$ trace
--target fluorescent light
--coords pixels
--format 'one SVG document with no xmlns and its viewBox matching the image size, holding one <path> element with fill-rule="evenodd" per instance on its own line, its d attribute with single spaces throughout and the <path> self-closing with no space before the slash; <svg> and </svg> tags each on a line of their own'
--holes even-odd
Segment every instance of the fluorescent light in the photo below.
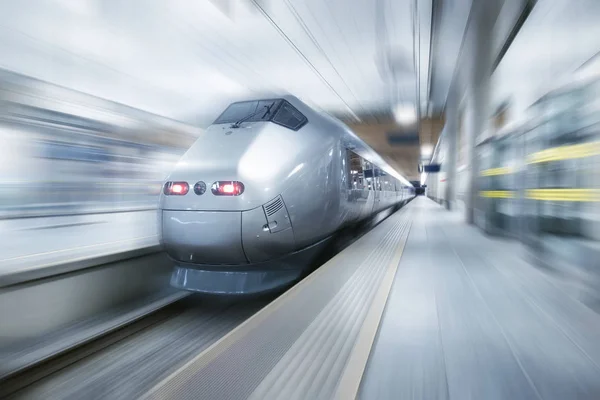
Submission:
<svg viewBox="0 0 600 400">
<path fill-rule="evenodd" d="M 427 175 L 424 171 L 422 174 L 421 172 L 421 176 L 420 183 L 422 187 L 426 181 Z"/>
<path fill-rule="evenodd" d="M 417 118 L 416 112 L 414 106 L 409 104 L 402 104 L 397 106 L 394 112 L 395 117 L 398 123 L 405 125 L 411 124 L 415 122 Z"/>
<path fill-rule="evenodd" d="M 433 146 L 430 145 L 430 144 L 426 144 L 421 147 L 421 156 L 426 157 L 430 157 L 433 151 Z"/>
</svg>

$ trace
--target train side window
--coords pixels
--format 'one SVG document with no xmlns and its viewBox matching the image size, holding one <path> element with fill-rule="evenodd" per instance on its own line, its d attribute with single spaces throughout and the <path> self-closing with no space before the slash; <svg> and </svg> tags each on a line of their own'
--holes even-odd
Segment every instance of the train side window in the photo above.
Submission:
<svg viewBox="0 0 600 400">
<path fill-rule="evenodd" d="M 350 173 L 350 178 L 348 182 L 349 189 L 354 190 L 362 190 L 364 187 L 364 180 L 363 161 L 361 157 L 357 154 L 349 150 L 347 151 L 348 157 L 348 169 Z"/>
<path fill-rule="evenodd" d="M 381 173 L 382 171 L 376 166 L 374 166 L 373 170 L 374 174 L 375 190 L 380 191 L 382 191 L 381 181 L 382 181 Z"/>
<path fill-rule="evenodd" d="M 364 175 L 365 187 L 369 190 L 375 190 L 374 183 L 374 173 L 373 164 L 365 160 L 364 159 L 363 171 Z"/>
<path fill-rule="evenodd" d="M 282 105 L 280 106 L 272 120 L 275 123 L 296 131 L 306 124 L 307 118 L 299 111 L 289 103 L 287 101 L 283 101 Z"/>
<path fill-rule="evenodd" d="M 391 184 L 389 175 L 385 172 L 386 171 L 381 170 L 381 178 L 380 178 L 382 190 L 387 192 L 388 191 L 392 191 L 393 189 Z"/>
</svg>

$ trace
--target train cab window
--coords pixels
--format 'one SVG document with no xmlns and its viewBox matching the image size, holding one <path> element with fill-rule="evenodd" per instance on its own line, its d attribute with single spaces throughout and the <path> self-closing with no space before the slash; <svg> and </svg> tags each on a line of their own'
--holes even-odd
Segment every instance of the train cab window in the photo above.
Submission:
<svg viewBox="0 0 600 400">
<path fill-rule="evenodd" d="M 214 124 L 230 123 L 234 123 L 256 112 L 259 101 L 247 101 L 245 102 L 239 102 L 231 104 L 217 119 Z"/>
<path fill-rule="evenodd" d="M 363 161 L 361 157 L 357 154 L 349 150 L 347 151 L 348 157 L 348 168 L 350 175 L 348 182 L 349 189 L 354 190 L 360 190 L 364 189 L 364 180 Z"/>
<path fill-rule="evenodd" d="M 289 129 L 297 131 L 308 122 L 307 118 L 298 110 L 287 101 L 280 99 L 271 99 L 269 100 L 260 100 L 237 102 L 232 104 L 215 120 L 214 124 L 235 123 L 239 121 L 250 122 L 265 121 L 269 121 L 285 127 Z"/>
<path fill-rule="evenodd" d="M 283 103 L 276 112 L 271 122 L 281 125 L 290 129 L 296 131 L 306 124 L 307 118 L 299 111 L 289 103 L 287 101 L 283 101 Z"/>
</svg>

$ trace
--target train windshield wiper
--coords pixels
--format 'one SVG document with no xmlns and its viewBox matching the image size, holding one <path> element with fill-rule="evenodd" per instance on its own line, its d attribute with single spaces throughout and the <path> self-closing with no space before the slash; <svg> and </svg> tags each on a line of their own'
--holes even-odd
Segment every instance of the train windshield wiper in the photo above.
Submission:
<svg viewBox="0 0 600 400">
<path fill-rule="evenodd" d="M 258 110 L 253 113 L 250 114 L 237 121 L 233 124 L 232 123 L 231 128 L 239 128 L 240 124 L 255 116 L 259 114 L 266 108 L 266 110 L 261 119 L 263 119 L 270 113 L 271 109 L 275 103 L 273 102 L 268 106 L 266 105 L 262 107 Z"/>
</svg>

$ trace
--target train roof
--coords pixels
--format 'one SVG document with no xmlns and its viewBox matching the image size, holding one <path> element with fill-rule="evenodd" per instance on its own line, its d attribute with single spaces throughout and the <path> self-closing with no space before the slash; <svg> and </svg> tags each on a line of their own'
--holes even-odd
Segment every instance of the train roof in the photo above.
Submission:
<svg viewBox="0 0 600 400">
<path fill-rule="evenodd" d="M 223 113 L 215 120 L 214 124 L 225 123 L 223 116 L 233 104 L 267 101 L 274 101 L 285 100 L 290 104 L 306 118 L 299 128 L 306 123 L 312 125 L 323 125 L 327 132 L 339 135 L 345 147 L 353 151 L 365 159 L 374 164 L 389 175 L 394 177 L 407 186 L 413 186 L 410 182 L 387 163 L 379 154 L 363 141 L 346 125 L 342 121 L 323 111 L 319 111 L 314 109 L 293 95 L 285 95 L 266 98 L 249 99 L 231 103 Z"/>
<path fill-rule="evenodd" d="M 374 164 L 389 175 L 394 177 L 407 186 L 413 186 L 408 180 L 393 168 L 374 150 L 354 133 L 348 126 L 338 119 L 331 115 L 323 111 L 318 111 L 309 106 L 296 97 L 291 95 L 281 97 L 291 104 L 308 117 L 309 123 L 316 123 L 314 118 L 321 119 L 335 126 L 342 137 L 343 143 L 348 149 L 353 151 L 365 159 Z"/>
</svg>

